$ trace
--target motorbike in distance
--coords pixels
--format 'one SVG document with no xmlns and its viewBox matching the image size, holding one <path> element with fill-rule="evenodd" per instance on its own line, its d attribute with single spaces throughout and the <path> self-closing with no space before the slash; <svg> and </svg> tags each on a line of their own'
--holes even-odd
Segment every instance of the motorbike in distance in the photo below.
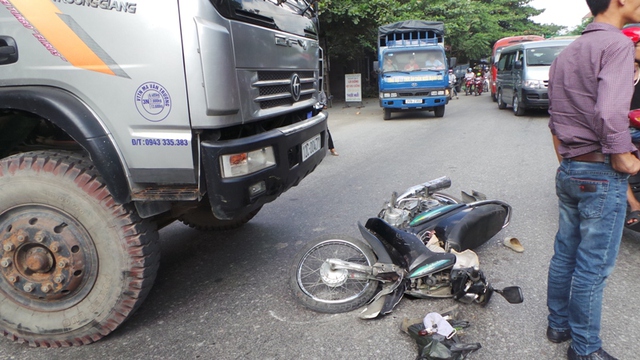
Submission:
<svg viewBox="0 0 640 360">
<path fill-rule="evenodd" d="M 474 83 L 474 94 L 477 96 L 481 95 L 484 89 L 484 84 L 485 80 L 483 75 L 479 74 L 475 76 Z"/>
<path fill-rule="evenodd" d="M 465 81 L 465 96 L 471 94 L 473 94 L 475 91 L 475 79 L 471 78 L 466 78 Z"/>
<path fill-rule="evenodd" d="M 449 73 L 449 85 L 450 89 L 449 94 L 449 99 L 451 100 L 455 97 L 456 99 L 460 98 L 458 97 L 457 80 L 457 79 L 454 73 L 453 74 L 453 70 L 449 70 L 448 75 Z"/>
<path fill-rule="evenodd" d="M 470 195 L 463 192 L 463 202 L 438 191 L 451 185 L 450 179 L 443 177 L 410 188 L 401 195 L 394 193 L 377 217 L 369 219 L 364 226 L 358 222 L 359 229 L 364 241 L 347 236 L 325 236 L 308 243 L 297 253 L 291 266 L 290 285 L 295 297 L 305 306 L 318 312 L 335 313 L 351 311 L 368 304 L 360 314 L 361 318 L 368 319 L 390 313 L 405 294 L 418 298 L 453 298 L 464 303 L 477 303 L 486 306 L 495 291 L 500 294 L 510 303 L 521 303 L 523 299 L 522 291 L 517 285 L 496 290 L 488 282 L 480 269 L 477 255 L 471 250 L 483 244 L 509 224 L 511 208 L 508 204 L 495 200 L 486 200 L 482 194 L 474 192 Z"/>
</svg>

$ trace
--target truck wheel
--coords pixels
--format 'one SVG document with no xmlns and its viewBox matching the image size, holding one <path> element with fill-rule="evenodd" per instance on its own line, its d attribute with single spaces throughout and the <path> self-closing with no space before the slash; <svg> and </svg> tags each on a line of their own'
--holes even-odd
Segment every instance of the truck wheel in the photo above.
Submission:
<svg viewBox="0 0 640 360">
<path fill-rule="evenodd" d="M 156 275 L 159 263 L 159 252 L 157 248 L 157 231 L 154 224 L 140 218 L 131 204 L 122 205 L 115 202 L 98 173 L 87 156 L 69 152 L 40 151 L 14 155 L 0 161 L 0 312 L 0 332 L 9 339 L 20 342 L 28 342 L 30 346 L 55 347 L 87 344 L 98 340 L 113 331 L 139 307 L 150 290 Z"/>
<path fill-rule="evenodd" d="M 240 218 L 231 220 L 223 220 L 217 219 L 213 214 L 209 200 L 206 196 L 199 204 L 197 208 L 190 210 L 178 218 L 184 224 L 201 231 L 217 231 L 234 229 L 243 225 L 249 221 L 260 211 L 261 207 Z"/>
<path fill-rule="evenodd" d="M 383 119 L 386 120 L 390 120 L 391 116 L 391 110 L 387 108 L 383 108 L 384 112 Z"/>
<path fill-rule="evenodd" d="M 507 105 L 504 101 L 503 96 L 501 88 L 499 91 L 498 89 L 497 98 L 498 108 L 500 109 L 504 109 L 508 106 Z"/>
<path fill-rule="evenodd" d="M 438 106 L 440 107 L 436 107 L 434 110 L 435 117 L 439 117 L 440 118 L 444 116 L 445 112 L 445 106 Z"/>
</svg>

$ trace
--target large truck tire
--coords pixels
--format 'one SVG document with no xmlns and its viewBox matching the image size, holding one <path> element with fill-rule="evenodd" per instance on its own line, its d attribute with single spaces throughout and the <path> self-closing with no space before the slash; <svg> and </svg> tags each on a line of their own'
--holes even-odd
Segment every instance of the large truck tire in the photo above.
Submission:
<svg viewBox="0 0 640 360">
<path fill-rule="evenodd" d="M 139 217 L 131 204 L 122 205 L 115 202 L 101 178 L 87 156 L 70 152 L 39 151 L 19 154 L 0 160 L 0 333 L 14 341 L 25 342 L 34 347 L 57 347 L 87 344 L 98 340 L 113 331 L 139 307 L 151 289 L 159 264 L 158 235 L 155 224 Z"/>
<path fill-rule="evenodd" d="M 391 118 L 391 109 L 387 108 L 384 108 L 383 111 L 383 119 L 386 120 L 390 120 Z"/>
<path fill-rule="evenodd" d="M 205 197 L 200 202 L 197 207 L 190 210 L 178 218 L 182 222 L 186 225 L 201 231 L 220 231 L 238 228 L 245 224 L 249 221 L 260 211 L 261 207 L 260 207 L 246 215 L 236 219 L 230 220 L 222 220 L 218 219 L 213 215 L 210 203 L 207 197 Z"/>
</svg>

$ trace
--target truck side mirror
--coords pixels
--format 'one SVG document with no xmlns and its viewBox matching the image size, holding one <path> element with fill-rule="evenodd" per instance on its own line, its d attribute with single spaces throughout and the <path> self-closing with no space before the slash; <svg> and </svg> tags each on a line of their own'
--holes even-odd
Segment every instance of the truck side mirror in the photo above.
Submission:
<svg viewBox="0 0 640 360">
<path fill-rule="evenodd" d="M 514 69 L 522 69 L 522 61 L 516 60 L 518 61 L 515 61 L 514 65 Z"/>
<path fill-rule="evenodd" d="M 451 57 L 449 60 L 449 68 L 454 68 L 456 66 L 457 62 L 457 58 L 455 57 Z"/>
<path fill-rule="evenodd" d="M 379 73 L 380 73 L 379 62 L 380 61 L 373 61 L 373 69 L 376 74 Z"/>
</svg>

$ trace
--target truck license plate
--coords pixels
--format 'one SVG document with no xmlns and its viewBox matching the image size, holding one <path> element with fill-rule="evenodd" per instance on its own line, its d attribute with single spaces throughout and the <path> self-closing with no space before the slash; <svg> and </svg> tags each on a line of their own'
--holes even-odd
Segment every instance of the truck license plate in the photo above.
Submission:
<svg viewBox="0 0 640 360">
<path fill-rule="evenodd" d="M 303 163 L 306 160 L 315 153 L 321 149 L 321 138 L 319 134 L 309 140 L 303 143 L 302 146 L 302 159 Z"/>
<path fill-rule="evenodd" d="M 405 102 L 407 104 L 422 104 L 422 99 L 406 99 Z"/>
</svg>

